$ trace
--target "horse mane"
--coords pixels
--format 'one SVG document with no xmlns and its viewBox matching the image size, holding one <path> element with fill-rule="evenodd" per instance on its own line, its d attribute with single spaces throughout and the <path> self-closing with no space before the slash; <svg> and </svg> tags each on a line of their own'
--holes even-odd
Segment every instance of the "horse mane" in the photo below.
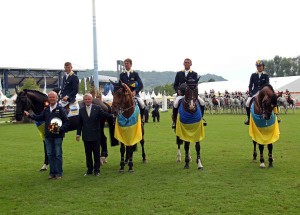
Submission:
<svg viewBox="0 0 300 215">
<path fill-rule="evenodd" d="M 24 89 L 23 91 L 27 93 L 28 92 L 36 93 L 44 97 L 47 97 L 47 95 L 41 92 L 41 91 L 29 89 Z"/>
<path fill-rule="evenodd" d="M 271 84 L 264 84 L 261 89 L 263 89 L 265 87 L 269 87 L 273 92 L 274 94 L 275 92 Z"/>
</svg>

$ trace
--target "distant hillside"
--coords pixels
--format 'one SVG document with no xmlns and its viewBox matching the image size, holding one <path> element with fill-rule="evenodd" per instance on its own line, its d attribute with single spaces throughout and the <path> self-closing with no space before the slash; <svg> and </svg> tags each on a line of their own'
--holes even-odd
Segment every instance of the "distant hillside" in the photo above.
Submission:
<svg viewBox="0 0 300 215">
<path fill-rule="evenodd" d="M 169 71 L 159 72 L 153 71 L 149 72 L 145 72 L 139 71 L 137 70 L 143 82 L 145 90 L 153 89 L 154 87 L 173 83 L 175 78 L 176 72 Z M 198 82 L 208 82 L 209 80 L 222 81 L 227 81 L 222 76 L 218 76 L 213 74 L 204 74 L 206 75 L 201 75 L 200 81 Z M 99 71 L 100 76 L 101 75 L 105 75 L 109 76 L 116 77 L 118 76 L 116 71 Z M 92 71 L 89 71 L 84 73 L 78 74 L 79 78 L 88 77 L 94 74 L 93 73 Z"/>
</svg>

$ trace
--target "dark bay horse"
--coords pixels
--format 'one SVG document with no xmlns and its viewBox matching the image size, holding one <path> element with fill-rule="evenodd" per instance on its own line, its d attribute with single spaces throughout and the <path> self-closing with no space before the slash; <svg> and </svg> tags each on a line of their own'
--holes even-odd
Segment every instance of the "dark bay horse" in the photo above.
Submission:
<svg viewBox="0 0 300 215">
<path fill-rule="evenodd" d="M 203 167 L 200 157 L 200 142 L 204 137 L 204 128 L 200 106 L 198 100 L 198 83 L 199 77 L 197 80 L 192 79 L 186 80 L 186 85 L 185 96 L 180 100 L 178 110 L 178 115 L 176 125 L 176 131 L 178 150 L 180 146 L 184 140 L 185 158 L 185 164 L 184 168 L 187 169 L 189 168 L 190 156 L 189 154 L 190 142 L 195 142 L 195 147 L 197 156 L 196 159 L 197 166 L 200 171 Z"/>
<path fill-rule="evenodd" d="M 16 120 L 19 121 L 23 120 L 24 111 L 32 110 L 33 113 L 37 115 L 41 113 L 48 104 L 48 96 L 40 91 L 34 90 L 28 90 L 26 89 L 20 92 L 17 92 L 16 107 Z M 101 152 L 102 162 L 104 157 L 107 157 L 107 146 L 106 137 L 103 130 L 105 121 L 101 122 L 102 131 L 101 138 Z M 69 117 L 70 123 L 70 127 L 69 125 L 68 131 L 72 131 L 77 129 L 79 120 L 78 121 L 78 116 Z M 105 112 L 110 112 L 109 106 L 105 104 L 97 99 L 93 99 L 93 104 L 100 105 Z M 113 123 L 110 123 L 109 126 L 111 144 L 115 146 L 116 142 L 113 135 L 114 133 Z M 46 151 L 45 144 L 44 142 L 44 147 L 45 159 L 44 164 L 48 165 L 48 161 Z M 36 122 L 37 126 L 42 125 L 42 123 Z M 80 102 L 79 105 L 82 106 L 84 102 Z M 42 168 L 41 170 L 47 170 Z M 42 132 L 44 131 L 39 131 Z"/>
<path fill-rule="evenodd" d="M 256 97 L 254 97 L 251 103 L 251 114 L 249 128 L 249 135 L 252 137 L 254 149 L 253 154 L 253 160 L 256 160 L 257 154 L 256 149 L 256 145 L 259 144 L 260 158 L 260 167 L 265 168 L 263 152 L 264 150 L 264 145 L 268 145 L 268 155 L 269 167 L 273 167 L 273 158 L 272 154 L 273 148 L 273 143 L 279 139 L 279 128 L 278 124 L 277 117 L 274 112 L 274 109 L 277 105 L 277 97 L 271 85 L 267 84 L 260 91 Z"/>
<path fill-rule="evenodd" d="M 146 156 L 144 148 L 144 129 L 140 114 L 140 110 L 137 102 L 132 95 L 130 88 L 125 84 L 120 81 L 117 83 L 110 82 L 114 85 L 113 95 L 112 112 L 116 115 L 115 130 L 115 138 L 121 143 L 120 146 L 121 159 L 120 164 L 120 172 L 123 173 L 125 165 L 127 158 L 128 160 L 129 172 L 134 172 L 133 165 L 133 153 L 136 149 L 136 144 L 140 141 L 142 148 L 142 152 L 143 162 L 146 162 Z M 126 161 L 125 159 L 125 151 L 126 153 Z"/>
</svg>

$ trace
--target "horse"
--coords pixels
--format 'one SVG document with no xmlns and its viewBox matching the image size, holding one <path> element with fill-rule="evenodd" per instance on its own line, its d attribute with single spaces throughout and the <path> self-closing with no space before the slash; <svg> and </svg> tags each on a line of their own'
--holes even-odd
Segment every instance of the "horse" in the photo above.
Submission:
<svg viewBox="0 0 300 215">
<path fill-rule="evenodd" d="M 202 170 L 203 167 L 200 156 L 200 142 L 204 137 L 204 128 L 200 106 L 198 100 L 198 81 L 200 76 L 197 80 L 192 79 L 186 80 L 186 85 L 185 96 L 179 101 L 178 115 L 176 123 L 176 127 L 177 145 L 184 141 L 185 155 L 185 164 L 184 168 L 187 169 L 189 168 L 190 156 L 189 154 L 190 142 L 195 142 L 195 147 L 197 156 L 196 161 L 198 170 Z"/>
<path fill-rule="evenodd" d="M 293 113 L 295 113 L 296 105 L 296 100 L 295 99 L 290 96 L 292 95 L 288 95 L 287 100 L 286 98 L 288 105 L 288 107 L 292 109 L 293 111 Z"/>
<path fill-rule="evenodd" d="M 277 101 L 278 107 L 280 112 L 282 106 L 283 109 L 284 107 L 285 113 L 286 114 L 287 114 L 288 108 L 288 104 L 287 100 L 283 97 L 283 92 L 281 91 L 282 92 L 278 92 Z"/>
<path fill-rule="evenodd" d="M 16 101 L 16 114 L 15 116 L 17 121 L 21 121 L 23 119 L 24 111 L 32 110 L 33 113 L 37 115 L 41 113 L 48 104 L 49 106 L 48 100 L 48 96 L 40 91 L 34 90 L 25 89 L 19 93 L 16 89 L 17 96 Z M 106 162 L 106 157 L 108 156 L 107 151 L 107 146 L 106 137 L 103 130 L 105 122 L 101 122 L 102 131 L 101 138 L 101 162 Z M 76 116 L 69 117 L 70 122 L 70 126 L 68 127 L 68 131 L 72 131 L 77 129 L 79 120 L 78 115 Z M 106 112 L 110 112 L 109 106 L 102 102 L 97 99 L 93 99 L 93 104 L 99 105 Z M 43 140 L 44 144 L 44 155 L 45 157 L 44 164 L 40 171 L 44 171 L 48 169 L 46 167 L 48 164 L 48 160 L 45 146 L 45 142 Z M 109 125 L 111 144 L 114 145 L 116 144 L 116 140 L 114 138 L 113 133 L 113 126 L 110 122 Z M 44 127 L 42 122 L 35 122 L 38 128 L 43 139 L 43 131 Z M 82 101 L 79 106 L 83 105 Z"/>
<path fill-rule="evenodd" d="M 114 86 L 113 94 L 112 111 L 116 115 L 115 130 L 115 137 L 120 143 L 120 151 L 121 155 L 120 168 L 119 172 L 124 174 L 125 160 L 124 154 L 126 150 L 126 156 L 128 159 L 129 172 L 131 173 L 134 172 L 133 165 L 133 153 L 136 149 L 137 142 L 141 142 L 140 143 L 142 147 L 142 152 L 143 162 L 146 163 L 146 156 L 144 146 L 144 127 L 141 118 L 140 114 L 140 110 L 138 106 L 138 102 L 134 98 L 130 89 L 126 84 L 120 81 L 117 83 L 111 82 Z"/>
<path fill-rule="evenodd" d="M 277 118 L 275 114 L 273 109 L 277 106 L 277 97 L 271 85 L 267 84 L 260 90 L 257 96 L 252 99 L 251 104 L 251 114 L 249 128 L 249 134 L 252 138 L 253 146 L 254 146 L 253 151 L 253 161 L 256 161 L 257 154 L 256 149 L 256 145 L 259 144 L 260 158 L 260 167 L 265 168 L 264 158 L 263 153 L 264 149 L 264 145 L 268 145 L 268 154 L 269 168 L 273 167 L 273 157 L 272 153 L 273 149 L 273 143 L 279 139 L 279 128 Z"/>
</svg>

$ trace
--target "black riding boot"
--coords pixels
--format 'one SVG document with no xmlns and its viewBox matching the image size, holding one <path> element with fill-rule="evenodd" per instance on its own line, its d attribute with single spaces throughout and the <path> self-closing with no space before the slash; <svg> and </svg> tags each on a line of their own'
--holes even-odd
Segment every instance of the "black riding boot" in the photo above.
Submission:
<svg viewBox="0 0 300 215">
<path fill-rule="evenodd" d="M 204 118 L 204 114 L 205 106 L 200 105 L 201 115 L 202 113 L 203 125 L 206 126 L 207 126 L 207 123 L 205 119 Z"/>
<path fill-rule="evenodd" d="M 250 107 L 246 107 L 247 118 L 244 122 L 245 125 L 249 125 L 250 115 Z"/>
<path fill-rule="evenodd" d="M 172 125 L 172 129 L 175 129 L 176 127 L 176 123 L 178 112 L 178 108 L 173 107 L 172 119 L 173 121 Z"/>
</svg>

